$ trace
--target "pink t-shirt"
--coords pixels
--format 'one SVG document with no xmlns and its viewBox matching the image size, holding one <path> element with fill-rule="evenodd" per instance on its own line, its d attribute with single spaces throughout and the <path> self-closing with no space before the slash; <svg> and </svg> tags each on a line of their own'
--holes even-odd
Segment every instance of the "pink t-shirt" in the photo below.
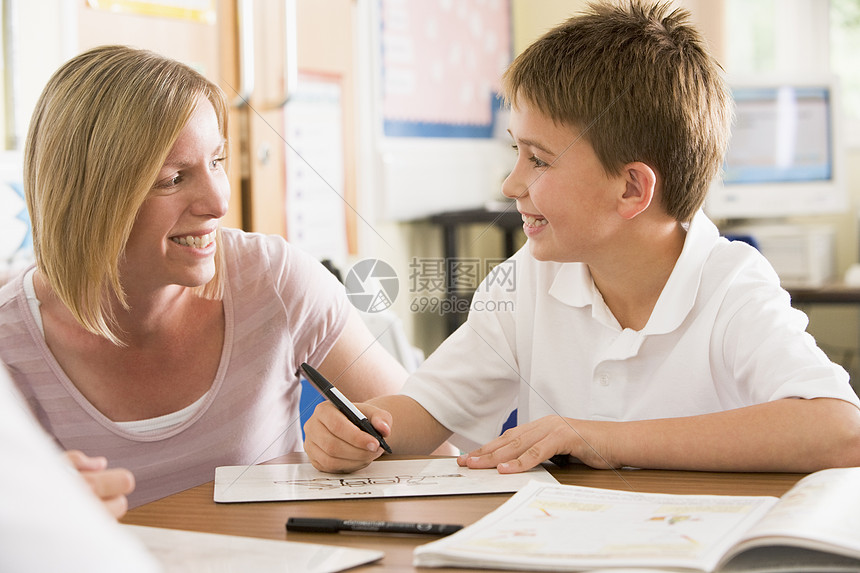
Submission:
<svg viewBox="0 0 860 573">
<path fill-rule="evenodd" d="M 250 464 L 302 449 L 299 416 L 300 387 L 298 373 L 300 363 L 318 364 L 327 354 L 343 330 L 349 313 L 344 287 L 317 261 L 280 238 L 223 228 L 227 284 L 224 300 L 225 336 L 220 364 L 211 388 L 199 408 L 189 419 L 171 429 L 140 436 L 124 431 L 90 404 L 69 380 L 49 350 L 29 308 L 23 286 L 23 273 L 0 290 L 0 357 L 44 428 L 66 449 L 79 449 L 90 455 L 106 456 L 111 466 L 128 468 L 136 475 L 137 487 L 128 500 L 133 507 L 212 480 L 216 466 Z"/>
</svg>

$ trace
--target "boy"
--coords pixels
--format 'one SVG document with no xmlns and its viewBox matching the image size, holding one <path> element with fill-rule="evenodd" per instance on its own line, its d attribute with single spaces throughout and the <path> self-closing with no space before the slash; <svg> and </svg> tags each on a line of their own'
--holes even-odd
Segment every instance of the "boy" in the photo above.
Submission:
<svg viewBox="0 0 860 573">
<path fill-rule="evenodd" d="M 628 0 L 622 5 L 598 4 L 546 34 L 516 59 L 503 78 L 503 92 L 512 109 L 509 129 L 518 158 L 502 189 L 522 213 L 528 245 L 490 275 L 475 295 L 467 323 L 442 344 L 396 396 L 386 396 L 360 406 L 396 453 L 428 453 L 453 433 L 484 445 L 458 458 L 462 466 L 521 472 L 555 455 L 568 455 L 596 468 L 636 467 L 740 471 L 810 471 L 833 466 L 860 465 L 860 405 L 844 370 L 830 362 L 805 331 L 807 317 L 795 310 L 770 265 L 751 246 L 725 241 L 700 209 L 709 184 L 721 165 L 729 134 L 730 100 L 718 68 L 683 11 L 638 0 Z M 368 464 L 382 453 L 378 443 L 325 403 L 307 423 L 305 448 L 315 467 L 325 471 L 352 471 Z M 517 407 L 519 426 L 497 437 L 503 421 Z M 503 276 L 515 276 L 515 287 L 506 286 Z"/>
</svg>

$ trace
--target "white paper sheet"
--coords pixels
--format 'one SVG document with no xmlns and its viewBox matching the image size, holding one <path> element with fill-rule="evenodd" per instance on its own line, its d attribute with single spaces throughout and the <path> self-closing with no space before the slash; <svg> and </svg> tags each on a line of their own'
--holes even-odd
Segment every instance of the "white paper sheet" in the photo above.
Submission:
<svg viewBox="0 0 860 573">
<path fill-rule="evenodd" d="M 474 470 L 458 466 L 455 458 L 434 458 L 430 459 L 376 461 L 366 468 L 351 474 L 327 474 L 314 469 L 310 463 L 245 466 L 223 466 L 216 469 L 214 500 L 221 503 L 240 502 L 425 496 L 514 492 L 533 480 L 557 485 L 557 480 L 541 466 L 519 474 L 499 474 L 496 469 Z"/>
<path fill-rule="evenodd" d="M 269 572 L 288 573 L 333 573 L 381 559 L 385 555 L 380 551 L 317 544 L 282 541 L 130 525 L 122 525 L 139 538 L 162 565 L 166 573 L 189 573 L 217 571 L 221 573 L 265 573 Z"/>
</svg>

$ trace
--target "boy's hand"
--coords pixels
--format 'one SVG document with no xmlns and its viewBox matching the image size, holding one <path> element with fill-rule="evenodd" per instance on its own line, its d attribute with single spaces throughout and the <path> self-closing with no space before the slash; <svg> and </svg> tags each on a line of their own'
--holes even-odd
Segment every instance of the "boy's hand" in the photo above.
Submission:
<svg viewBox="0 0 860 573">
<path fill-rule="evenodd" d="M 107 469 L 107 460 L 103 457 L 90 457 L 77 450 L 71 450 L 64 453 L 66 458 L 85 480 L 93 492 L 102 502 L 108 511 L 116 518 L 120 518 L 127 512 L 128 504 L 127 496 L 135 489 L 135 482 L 133 474 L 125 468 L 117 468 Z"/>
<path fill-rule="evenodd" d="M 320 471 L 334 473 L 345 473 L 355 471 L 368 465 L 384 453 L 377 440 L 354 425 L 328 401 L 319 404 L 304 426 L 305 436 L 304 448 L 313 466 Z M 388 412 L 368 404 L 355 404 L 357 408 L 363 412 L 383 438 L 387 438 L 391 432 L 392 415 Z"/>
<path fill-rule="evenodd" d="M 586 435 L 594 435 L 595 422 L 565 418 L 555 415 L 545 417 L 529 423 L 509 429 L 500 436 L 477 450 L 460 456 L 457 461 L 459 465 L 475 469 L 480 469 L 496 467 L 500 473 L 516 473 L 525 471 L 556 455 L 568 455 L 577 458 L 591 467 L 600 468 L 614 467 L 608 451 L 602 451 L 602 446 L 597 442 L 591 443 Z"/>
</svg>

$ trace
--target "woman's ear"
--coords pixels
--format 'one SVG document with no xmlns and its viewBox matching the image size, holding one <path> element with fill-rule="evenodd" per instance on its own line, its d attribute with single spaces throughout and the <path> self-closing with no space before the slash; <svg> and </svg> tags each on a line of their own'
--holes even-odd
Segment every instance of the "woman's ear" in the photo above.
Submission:
<svg viewBox="0 0 860 573">
<path fill-rule="evenodd" d="M 654 197 L 656 188 L 657 178 L 655 171 L 649 166 L 642 162 L 633 162 L 624 166 L 623 173 L 625 188 L 624 193 L 618 198 L 618 213 L 625 219 L 631 219 L 647 209 Z"/>
</svg>

